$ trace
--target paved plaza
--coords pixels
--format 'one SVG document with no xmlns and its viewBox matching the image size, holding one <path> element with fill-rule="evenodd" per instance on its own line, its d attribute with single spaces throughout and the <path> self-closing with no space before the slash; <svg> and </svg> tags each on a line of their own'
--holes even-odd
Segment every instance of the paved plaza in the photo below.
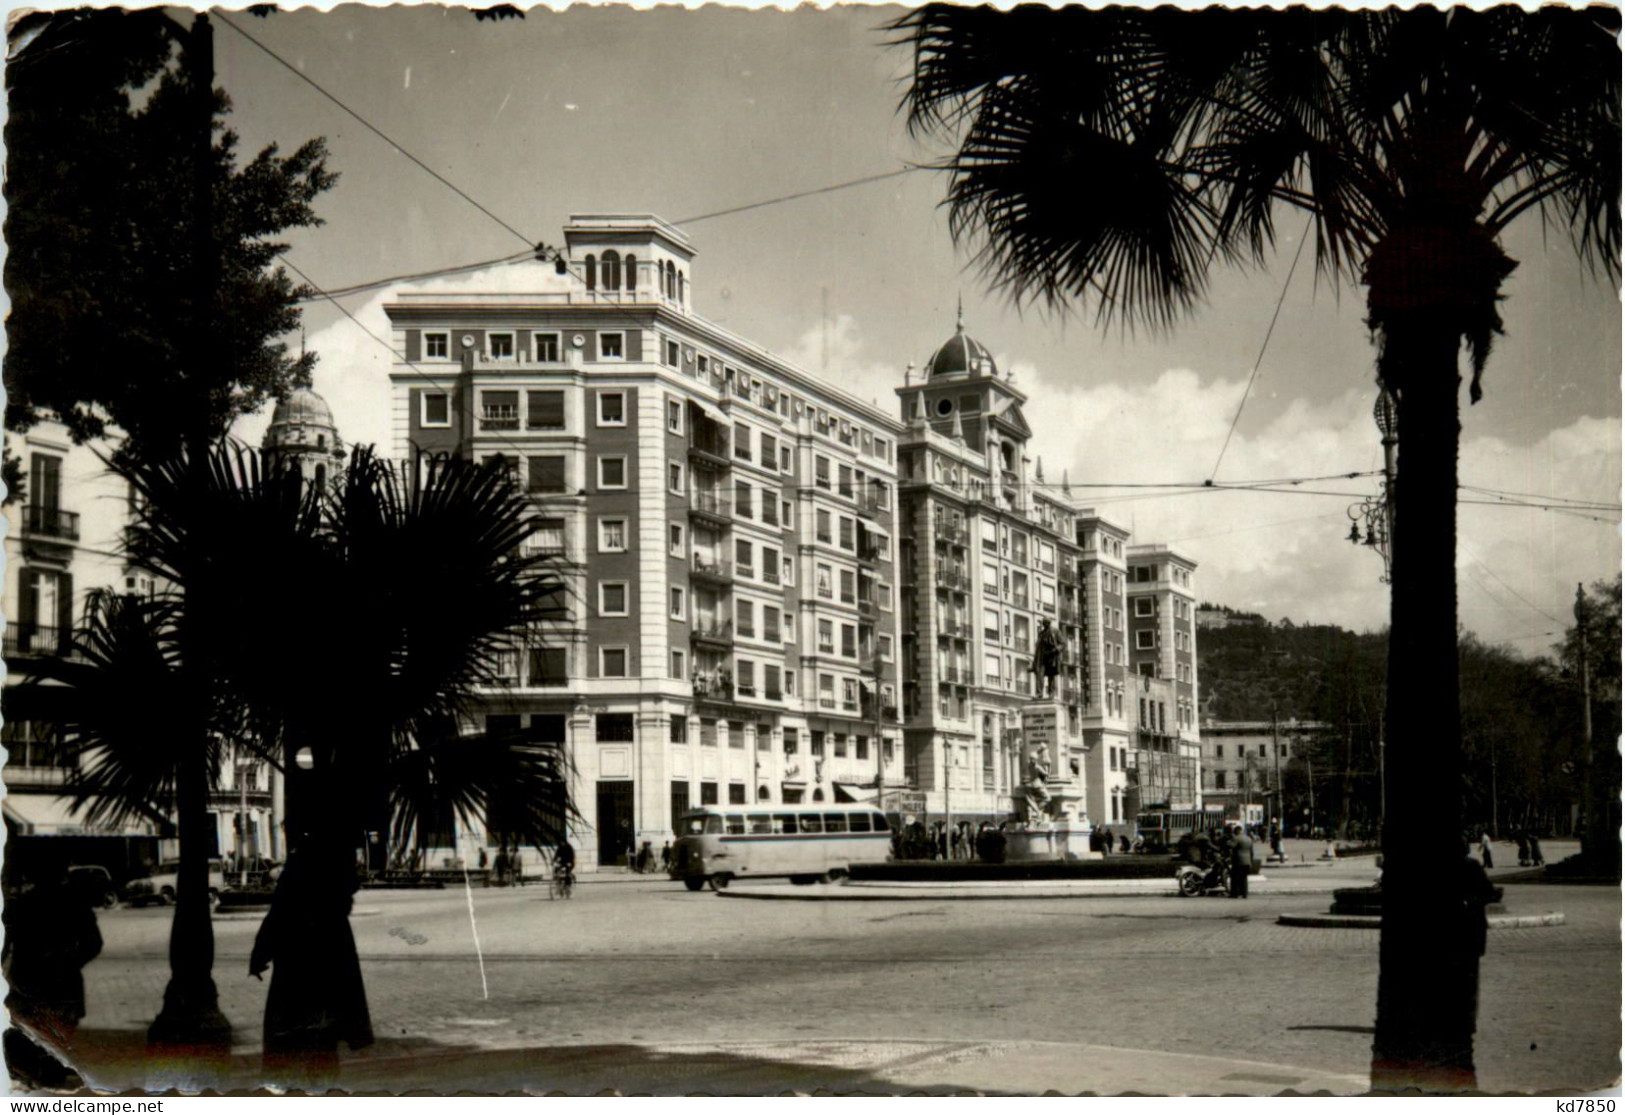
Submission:
<svg viewBox="0 0 1625 1115">
<path fill-rule="evenodd" d="M 339 1085 L 361 1091 L 457 1089 L 657 1093 L 922 1090 L 1258 1093 L 1363 1090 L 1375 1001 L 1378 935 L 1370 930 L 1298 928 L 1276 924 L 1279 914 L 1324 911 L 1330 887 L 1371 881 L 1370 860 L 1276 870 L 1247 902 L 1157 894 L 993 901 L 737 902 L 659 879 L 585 880 L 572 901 L 551 901 L 544 887 L 472 892 L 490 995 L 484 996 L 465 892 L 362 892 L 353 920 L 379 1044 L 345 1059 Z M 1606 887 L 1508 886 L 1508 913 L 1564 912 L 1563 926 L 1492 931 L 1483 970 L 1478 1050 L 1481 1087 L 1494 1092 L 1606 1088 L 1620 1076 L 1620 892 Z M 104 911 L 105 953 L 86 969 L 85 1075 L 105 1087 L 198 1082 L 141 1059 L 141 1036 L 163 996 L 169 909 Z M 256 1082 L 260 1020 L 268 987 L 245 974 L 258 918 L 242 914 L 215 922 L 220 1000 L 238 1036 L 228 1085 Z"/>
</svg>

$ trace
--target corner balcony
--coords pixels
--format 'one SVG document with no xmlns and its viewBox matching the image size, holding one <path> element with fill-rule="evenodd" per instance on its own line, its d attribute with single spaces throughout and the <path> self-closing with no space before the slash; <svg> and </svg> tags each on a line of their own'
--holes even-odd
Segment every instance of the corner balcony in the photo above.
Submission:
<svg viewBox="0 0 1625 1115">
<path fill-rule="evenodd" d="M 8 622 L 5 629 L 3 644 L 3 654 L 7 659 L 33 657 L 69 657 L 74 655 L 74 631 L 70 628 Z"/>
<path fill-rule="evenodd" d="M 689 514 L 691 518 L 707 519 L 721 526 L 730 525 L 732 518 L 732 502 L 729 497 L 717 492 L 700 490 L 690 493 L 689 504 Z"/>
<path fill-rule="evenodd" d="M 733 572 L 731 562 L 714 558 L 704 558 L 696 553 L 691 564 L 691 579 L 731 585 L 733 580 Z"/>
<path fill-rule="evenodd" d="M 696 699 L 714 702 L 732 702 L 734 698 L 734 686 L 731 676 L 725 672 L 710 674 L 696 674 L 693 679 L 693 691 Z"/>
<path fill-rule="evenodd" d="M 78 542 L 80 536 L 80 517 L 78 513 L 54 507 L 27 505 L 23 508 L 22 535 Z"/>
<path fill-rule="evenodd" d="M 720 645 L 731 645 L 733 641 L 733 624 L 729 621 L 724 621 L 712 618 L 696 618 L 690 634 L 692 642 Z"/>
<path fill-rule="evenodd" d="M 688 446 L 688 455 L 693 460 L 710 466 L 716 469 L 728 469 L 732 467 L 731 445 L 728 438 L 724 436 L 708 436 L 702 434 L 691 437 Z"/>
</svg>

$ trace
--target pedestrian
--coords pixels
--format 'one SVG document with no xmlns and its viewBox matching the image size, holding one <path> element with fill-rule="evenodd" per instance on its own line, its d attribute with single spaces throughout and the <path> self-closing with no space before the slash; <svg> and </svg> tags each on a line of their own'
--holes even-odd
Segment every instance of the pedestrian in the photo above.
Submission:
<svg viewBox="0 0 1625 1115">
<path fill-rule="evenodd" d="M 0 962 L 9 990 L 4 1002 L 13 1024 L 4 1031 L 3 1048 L 10 1071 L 24 1081 L 47 1088 L 67 1085 L 77 1027 L 86 1012 L 83 967 L 102 952 L 102 940 L 89 896 L 71 884 L 64 855 L 48 847 L 32 873 L 32 881 L 15 893 L 7 886 L 3 917 L 5 936 Z M 6 868 L 10 872 L 12 851 L 8 849 Z"/>
<path fill-rule="evenodd" d="M 478 857 L 478 867 L 481 871 L 485 871 L 488 867 L 489 861 L 486 849 L 482 846 L 479 850 Z"/>
<path fill-rule="evenodd" d="M 1120 846 L 1121 853 L 1128 854 L 1131 852 L 1131 843 L 1129 837 L 1125 834 L 1120 834 L 1118 838 Z"/>
<path fill-rule="evenodd" d="M 1530 852 L 1529 833 L 1523 829 L 1518 829 L 1515 834 L 1515 838 L 1518 850 L 1518 859 L 1520 867 L 1526 867 L 1530 865 Z"/>
<path fill-rule="evenodd" d="M 1230 847 L 1230 897 L 1244 899 L 1248 898 L 1249 878 L 1253 866 L 1254 854 L 1254 846 L 1252 840 L 1242 831 L 1237 833 Z"/>
<path fill-rule="evenodd" d="M 292 851 L 253 946 L 248 973 L 258 979 L 270 967 L 272 976 L 264 1014 L 263 1060 L 265 1073 L 273 1082 L 306 1086 L 330 1082 L 338 1070 L 337 1044 L 342 1040 L 354 1051 L 372 1044 L 374 1039 L 356 947 L 349 921 L 356 884 L 337 857 L 320 855 L 320 847 L 307 841 Z"/>
<path fill-rule="evenodd" d="M 672 865 L 672 847 L 670 841 L 668 840 L 664 842 L 661 854 L 661 866 L 662 870 L 669 873 Z"/>
<path fill-rule="evenodd" d="M 1490 837 L 1487 832 L 1481 832 L 1479 840 L 1484 869 L 1490 869 L 1494 867 Z"/>
<path fill-rule="evenodd" d="M 1532 829 L 1528 834 L 1531 866 L 1541 866 L 1545 864 L 1539 838 Z"/>
<path fill-rule="evenodd" d="M 637 853 L 635 864 L 635 870 L 639 873 L 648 873 L 652 867 L 653 853 L 651 841 L 644 840 Z"/>
</svg>

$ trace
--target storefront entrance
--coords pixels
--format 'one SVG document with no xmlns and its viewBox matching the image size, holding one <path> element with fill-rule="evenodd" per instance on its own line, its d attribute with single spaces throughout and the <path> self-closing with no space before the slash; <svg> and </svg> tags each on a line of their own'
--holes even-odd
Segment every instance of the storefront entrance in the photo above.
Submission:
<svg viewBox="0 0 1625 1115">
<path fill-rule="evenodd" d="M 597 801 L 596 824 L 598 836 L 598 865 L 603 866 L 625 865 L 635 837 L 634 828 L 633 781 L 599 781 L 597 785 Z"/>
</svg>

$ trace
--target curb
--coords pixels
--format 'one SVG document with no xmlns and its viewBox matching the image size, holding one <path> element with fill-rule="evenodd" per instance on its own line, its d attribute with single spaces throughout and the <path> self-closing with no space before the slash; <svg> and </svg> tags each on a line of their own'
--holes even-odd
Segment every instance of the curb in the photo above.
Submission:
<svg viewBox="0 0 1625 1115">
<path fill-rule="evenodd" d="M 1380 915 L 1304 915 L 1282 914 L 1277 919 L 1277 925 L 1312 928 L 1347 928 L 1381 930 L 1381 919 Z M 1561 926 L 1566 923 L 1565 915 L 1559 911 L 1545 914 L 1515 916 L 1505 915 L 1490 916 L 1486 920 L 1489 929 L 1533 928 Z"/>
</svg>

